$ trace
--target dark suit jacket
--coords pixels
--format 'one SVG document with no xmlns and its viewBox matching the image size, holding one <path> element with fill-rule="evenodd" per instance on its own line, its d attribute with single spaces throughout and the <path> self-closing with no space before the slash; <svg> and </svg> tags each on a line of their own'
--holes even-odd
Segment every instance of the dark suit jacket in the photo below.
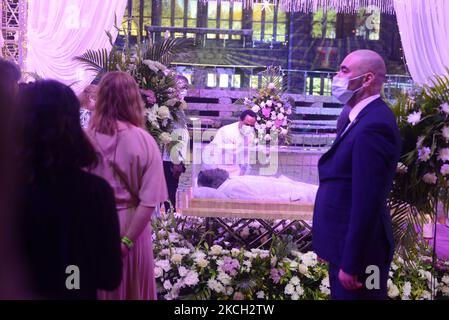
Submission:
<svg viewBox="0 0 449 320">
<path fill-rule="evenodd" d="M 338 266 L 350 274 L 364 274 L 367 266 L 372 264 L 383 265 L 390 263 L 394 250 L 394 244 L 390 213 L 387 207 L 387 198 L 391 189 L 400 153 L 401 140 L 395 117 L 390 109 L 380 97 L 372 102 L 363 109 L 345 133 L 337 138 L 330 150 L 321 157 L 318 164 L 320 184 L 315 203 L 313 223 L 313 247 L 319 257 Z"/>
</svg>

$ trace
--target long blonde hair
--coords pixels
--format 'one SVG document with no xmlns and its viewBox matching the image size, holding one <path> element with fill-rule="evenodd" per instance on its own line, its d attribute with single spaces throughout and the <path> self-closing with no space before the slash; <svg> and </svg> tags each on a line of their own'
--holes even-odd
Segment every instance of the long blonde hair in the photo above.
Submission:
<svg viewBox="0 0 449 320">
<path fill-rule="evenodd" d="M 91 129 L 107 135 L 113 135 L 117 129 L 117 121 L 121 121 L 140 127 L 144 127 L 144 103 L 140 94 L 138 86 L 136 82 L 128 73 L 122 72 L 110 72 L 105 74 L 100 82 L 97 99 L 95 107 L 95 112 L 93 115 L 90 126 Z"/>
<path fill-rule="evenodd" d="M 81 108 L 89 109 L 88 108 L 91 99 L 95 101 L 97 100 L 98 86 L 96 85 L 88 85 L 78 96 L 78 98 L 80 102 Z"/>
</svg>

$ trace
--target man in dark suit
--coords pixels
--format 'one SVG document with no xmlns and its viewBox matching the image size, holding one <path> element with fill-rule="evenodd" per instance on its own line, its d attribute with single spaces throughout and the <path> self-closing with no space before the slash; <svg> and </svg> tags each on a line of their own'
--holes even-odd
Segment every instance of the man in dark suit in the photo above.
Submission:
<svg viewBox="0 0 449 320">
<path fill-rule="evenodd" d="M 345 124 L 329 151 L 322 156 L 318 164 L 319 169 L 320 185 L 316 198 L 313 223 L 313 247 L 318 256 L 329 263 L 329 273 L 332 299 L 387 299 L 387 286 L 388 274 L 394 250 L 394 242 L 390 215 L 387 202 L 400 153 L 400 136 L 394 114 L 379 95 L 386 77 L 386 68 L 383 59 L 375 52 L 368 50 L 359 50 L 348 55 L 341 64 L 340 70 L 334 79 L 332 90 L 335 97 L 351 108 Z"/>
</svg>

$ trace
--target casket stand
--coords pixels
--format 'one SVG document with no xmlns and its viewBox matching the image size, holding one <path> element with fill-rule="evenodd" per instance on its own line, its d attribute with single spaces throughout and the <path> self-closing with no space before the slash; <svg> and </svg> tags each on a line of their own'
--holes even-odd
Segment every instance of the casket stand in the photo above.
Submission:
<svg viewBox="0 0 449 320">
<path fill-rule="evenodd" d="M 311 227 L 310 222 L 313 216 L 313 204 L 307 204 L 295 202 L 254 200 L 221 199 L 199 198 L 193 198 L 191 189 L 182 193 L 181 198 L 182 198 L 180 212 L 184 216 L 189 217 L 199 217 L 204 218 L 206 230 L 210 230 L 211 224 L 215 222 L 223 228 L 223 231 L 213 236 L 211 234 L 206 238 L 210 246 L 214 240 L 222 237 L 226 240 L 232 239 L 236 240 L 244 247 L 248 249 L 257 248 L 268 248 L 274 236 L 278 237 L 294 226 L 296 227 L 293 237 L 293 241 L 299 250 L 307 250 L 311 249 Z M 248 240 L 240 235 L 240 231 L 256 220 L 265 230 L 255 239 Z M 230 223 L 226 222 L 227 218 L 235 219 L 235 222 Z M 267 221 L 277 221 L 272 225 Z"/>
</svg>

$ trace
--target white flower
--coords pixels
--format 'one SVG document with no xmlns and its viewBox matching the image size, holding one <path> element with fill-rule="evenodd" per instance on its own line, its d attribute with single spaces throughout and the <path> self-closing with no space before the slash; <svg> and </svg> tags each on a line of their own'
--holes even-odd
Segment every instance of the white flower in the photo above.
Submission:
<svg viewBox="0 0 449 320">
<path fill-rule="evenodd" d="M 170 259 L 172 263 L 176 264 L 180 264 L 182 260 L 183 256 L 177 253 L 176 253 L 172 255 L 171 259 Z"/>
<path fill-rule="evenodd" d="M 295 292 L 295 288 L 292 284 L 288 283 L 285 288 L 284 293 L 288 295 L 291 295 Z"/>
<path fill-rule="evenodd" d="M 291 296 L 291 300 L 299 300 L 299 296 L 295 291 Z"/>
<path fill-rule="evenodd" d="M 199 282 L 198 273 L 194 271 L 189 271 L 185 278 L 184 279 L 184 283 L 188 286 L 194 286 L 198 284 Z"/>
<path fill-rule="evenodd" d="M 256 105 L 252 107 L 251 110 L 256 113 L 258 113 L 260 111 L 260 107 Z"/>
<path fill-rule="evenodd" d="M 157 117 L 155 113 L 154 113 L 151 109 L 146 111 L 146 115 L 149 122 L 152 123 L 157 121 Z"/>
<path fill-rule="evenodd" d="M 445 138 L 446 142 L 449 142 L 449 127 L 443 127 L 442 132 L 442 136 Z"/>
<path fill-rule="evenodd" d="M 231 255 L 234 257 L 238 256 L 240 254 L 240 250 L 235 248 L 232 248 L 231 251 Z"/>
<path fill-rule="evenodd" d="M 431 151 L 432 150 L 428 147 L 424 147 L 420 149 L 418 149 L 418 160 L 424 162 L 430 159 Z"/>
<path fill-rule="evenodd" d="M 225 293 L 225 288 L 221 283 L 214 279 L 209 279 L 207 283 L 208 287 L 212 290 L 217 292 L 218 293 Z"/>
<path fill-rule="evenodd" d="M 330 286 L 329 276 L 327 276 L 324 278 L 323 279 L 321 283 L 322 286 L 327 287 L 329 288 Z"/>
<path fill-rule="evenodd" d="M 441 167 L 440 171 L 443 176 L 445 176 L 449 174 L 449 164 L 445 164 Z"/>
<path fill-rule="evenodd" d="M 167 260 L 159 260 L 158 261 L 157 260 L 155 264 L 158 268 L 159 267 L 163 269 L 163 271 L 168 272 L 171 268 L 170 262 Z"/>
<path fill-rule="evenodd" d="M 223 248 L 219 245 L 213 245 L 210 249 L 211 254 L 214 255 L 220 255 L 222 252 Z"/>
<path fill-rule="evenodd" d="M 330 295 L 330 291 L 329 287 L 328 287 L 321 285 L 319 286 L 320 290 L 323 294 Z"/>
<path fill-rule="evenodd" d="M 169 280 L 165 280 L 163 284 L 163 286 L 166 290 L 170 290 L 172 287 L 172 285 L 170 281 Z"/>
<path fill-rule="evenodd" d="M 269 83 L 268 85 L 268 89 L 273 90 L 271 89 L 275 89 L 275 84 L 273 83 Z"/>
<path fill-rule="evenodd" d="M 169 241 L 173 243 L 179 242 L 179 235 L 176 233 L 170 233 L 168 237 Z M 178 250 L 181 249 L 185 249 L 183 248 L 178 248 Z M 179 253 L 182 253 L 178 251 L 176 251 Z M 186 254 L 185 252 L 184 254 Z M 170 139 L 171 141 L 171 138 Z"/>
<path fill-rule="evenodd" d="M 432 296 L 430 292 L 425 290 L 425 292 L 424 290 L 421 296 L 421 299 L 426 300 L 431 300 L 432 298 Z"/>
<path fill-rule="evenodd" d="M 388 296 L 393 299 L 399 296 L 400 293 L 398 288 L 389 278 L 388 283 Z"/>
<path fill-rule="evenodd" d="M 188 269 L 183 266 L 179 266 L 181 267 L 178 267 L 178 272 L 181 277 L 183 277 L 187 275 L 188 271 Z"/>
<path fill-rule="evenodd" d="M 233 294 L 234 290 L 232 287 L 227 287 L 225 290 L 227 296 L 231 296 Z"/>
<path fill-rule="evenodd" d="M 302 261 L 303 264 L 308 267 L 314 267 L 317 263 L 317 255 L 313 252 L 308 252 L 301 257 Z"/>
<path fill-rule="evenodd" d="M 299 272 L 304 275 L 308 275 L 309 271 L 308 273 L 308 267 L 302 264 L 300 264 L 298 268 Z"/>
<path fill-rule="evenodd" d="M 442 278 L 442 282 L 447 285 L 449 286 L 449 275 L 444 275 Z"/>
<path fill-rule="evenodd" d="M 276 112 L 273 111 L 271 114 L 271 120 L 273 120 L 273 121 L 277 119 L 277 115 Z"/>
<path fill-rule="evenodd" d="M 444 162 L 449 161 L 449 148 L 443 148 L 439 150 L 439 152 L 438 159 L 444 161 Z"/>
<path fill-rule="evenodd" d="M 263 108 L 267 105 L 266 104 L 265 102 L 261 102 L 260 105 L 261 108 Z"/>
<path fill-rule="evenodd" d="M 271 266 L 275 267 L 274 266 L 276 265 L 277 261 L 277 257 L 275 256 L 274 255 L 271 259 Z"/>
<path fill-rule="evenodd" d="M 290 283 L 291 283 L 296 286 L 300 284 L 300 281 L 298 277 L 296 276 L 295 276 L 291 278 Z"/>
<path fill-rule="evenodd" d="M 273 125 L 273 122 L 271 121 L 267 121 L 266 124 L 266 128 L 270 129 Z"/>
<path fill-rule="evenodd" d="M 166 106 L 161 106 L 158 110 L 157 112 L 158 116 L 162 119 L 166 119 L 170 117 L 170 111 L 168 107 Z"/>
<path fill-rule="evenodd" d="M 291 115 L 292 113 L 292 109 L 290 108 L 288 108 L 285 113 L 288 115 Z"/>
<path fill-rule="evenodd" d="M 164 144 L 170 144 L 168 143 L 172 142 L 171 136 L 168 132 L 164 132 L 159 135 L 159 137 L 160 141 Z"/>
<path fill-rule="evenodd" d="M 281 129 L 281 134 L 285 136 L 286 135 L 288 134 L 288 130 L 284 128 Z"/>
<path fill-rule="evenodd" d="M 273 103 L 273 101 L 271 100 L 267 100 L 266 105 L 266 106 L 271 107 L 272 107 Z"/>
<path fill-rule="evenodd" d="M 265 293 L 263 291 L 259 291 L 256 293 L 256 297 L 259 299 L 264 299 L 265 297 Z"/>
<path fill-rule="evenodd" d="M 217 280 L 218 280 L 225 285 L 229 285 L 230 284 L 232 279 L 229 275 L 224 272 L 219 272 L 218 277 L 217 275 Z"/>
<path fill-rule="evenodd" d="M 448 103 L 445 103 L 440 106 L 442 112 L 447 113 L 445 114 L 449 114 L 449 107 Z"/>
<path fill-rule="evenodd" d="M 155 267 L 154 270 L 154 274 L 155 278 L 159 278 L 162 277 L 163 273 L 163 269 L 159 267 Z"/>
<path fill-rule="evenodd" d="M 292 270 L 294 270 L 298 268 L 299 264 L 295 261 L 290 261 L 289 264 L 289 268 Z"/>
<path fill-rule="evenodd" d="M 449 287 L 447 286 L 443 286 L 441 290 L 442 294 L 445 296 L 449 297 Z"/>
<path fill-rule="evenodd" d="M 400 161 L 397 166 L 396 172 L 402 174 L 403 174 L 407 173 L 408 169 L 408 167 L 402 163 Z"/>
<path fill-rule="evenodd" d="M 279 113 L 277 116 L 278 121 L 279 120 L 283 120 L 285 116 L 284 115 L 283 113 Z"/>
<path fill-rule="evenodd" d="M 297 285 L 296 288 L 295 292 L 300 296 L 302 296 L 304 294 L 304 290 L 301 285 Z"/>
<path fill-rule="evenodd" d="M 271 137 L 270 134 L 266 134 L 264 138 L 265 141 L 271 141 Z"/>
<path fill-rule="evenodd" d="M 412 287 L 410 282 L 408 281 L 404 283 L 403 290 L 403 296 L 406 297 L 410 297 Z"/>
<path fill-rule="evenodd" d="M 413 125 L 415 125 L 420 122 L 421 118 L 421 112 L 414 112 L 408 116 L 407 121 L 409 123 Z"/>
<path fill-rule="evenodd" d="M 252 266 L 252 262 L 250 261 L 244 261 L 243 264 L 246 268 L 247 273 L 248 272 L 250 271 Z"/>
<path fill-rule="evenodd" d="M 425 183 L 430 184 L 436 184 L 437 180 L 437 176 L 433 173 L 428 173 L 424 175 L 423 178 L 422 178 Z"/>
<path fill-rule="evenodd" d="M 205 268 L 207 267 L 209 263 L 208 260 L 207 260 L 203 258 L 200 258 L 196 260 L 196 264 L 201 268 Z"/>
</svg>

